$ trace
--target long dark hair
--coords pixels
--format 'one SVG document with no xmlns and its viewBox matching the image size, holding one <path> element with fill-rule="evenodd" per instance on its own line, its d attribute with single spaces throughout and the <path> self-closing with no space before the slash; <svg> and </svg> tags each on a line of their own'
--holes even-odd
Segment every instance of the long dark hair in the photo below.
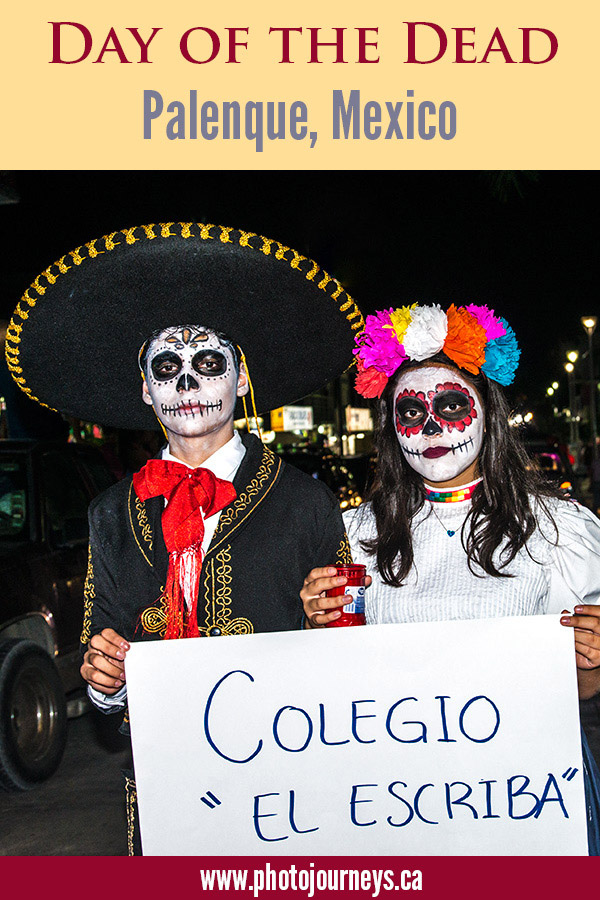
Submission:
<svg viewBox="0 0 600 900">
<path fill-rule="evenodd" d="M 377 527 L 377 538 L 361 541 L 363 549 L 376 556 L 379 573 L 386 584 L 398 587 L 404 582 L 414 562 L 412 534 L 412 520 L 424 504 L 426 497 L 423 478 L 409 466 L 400 448 L 394 422 L 393 400 L 397 380 L 409 369 L 436 363 L 454 369 L 476 389 L 484 405 L 485 436 L 477 467 L 482 480 L 473 493 L 470 512 L 462 528 L 461 537 L 471 571 L 476 574 L 475 563 L 491 576 L 507 577 L 504 570 L 526 544 L 536 529 L 539 515 L 542 510 L 557 530 L 546 501 L 550 498 L 565 498 L 561 491 L 545 481 L 533 467 L 514 429 L 508 426 L 509 408 L 501 387 L 484 375 L 472 376 L 457 367 L 442 353 L 422 363 L 405 363 L 396 377 L 390 379 L 381 396 L 376 441 L 378 456 L 377 474 L 369 496 Z M 502 546 L 501 561 L 493 555 Z"/>
</svg>

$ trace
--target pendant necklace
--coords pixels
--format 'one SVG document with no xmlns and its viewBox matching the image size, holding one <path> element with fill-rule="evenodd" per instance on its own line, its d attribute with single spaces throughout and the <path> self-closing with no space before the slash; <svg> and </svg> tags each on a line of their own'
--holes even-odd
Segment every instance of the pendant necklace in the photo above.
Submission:
<svg viewBox="0 0 600 900">
<path fill-rule="evenodd" d="M 463 502 L 471 499 L 473 492 L 482 479 L 480 478 L 473 482 L 457 489 L 450 489 L 442 491 L 437 490 L 425 483 L 426 496 L 430 503 L 433 514 L 446 533 L 448 537 L 453 537 L 457 533 L 458 529 L 451 529 L 447 527 L 439 516 L 435 508 L 436 503 L 446 503 Z M 468 516 L 468 511 L 462 522 L 461 529 Z"/>
<path fill-rule="evenodd" d="M 448 529 L 441 519 L 436 511 L 434 503 L 432 501 L 431 505 L 431 509 L 435 517 L 439 523 L 443 528 L 448 536 L 452 537 L 456 534 L 458 529 Z M 463 525 L 466 520 L 466 515 L 463 521 Z"/>
</svg>

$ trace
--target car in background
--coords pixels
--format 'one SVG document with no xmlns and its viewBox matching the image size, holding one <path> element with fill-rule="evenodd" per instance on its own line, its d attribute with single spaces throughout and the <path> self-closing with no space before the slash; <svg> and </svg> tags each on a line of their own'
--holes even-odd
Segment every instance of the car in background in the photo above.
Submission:
<svg viewBox="0 0 600 900">
<path fill-rule="evenodd" d="M 81 633 L 88 551 L 87 506 L 96 495 L 115 481 L 99 450 L 86 444 L 1 440 L 0 445 L 0 786 L 9 791 L 30 789 L 51 775 L 59 764 L 66 742 L 67 703 L 74 714 L 81 705 L 83 682 L 79 674 L 79 637 Z"/>
<path fill-rule="evenodd" d="M 553 438 L 545 438 L 530 439 L 525 442 L 525 448 L 531 460 L 532 465 L 556 486 L 565 491 L 568 496 L 576 500 L 580 499 L 580 489 L 579 480 L 574 471 L 566 447 Z"/>
<path fill-rule="evenodd" d="M 363 490 L 345 458 L 336 456 L 326 449 L 320 450 L 288 448 L 277 453 L 285 462 L 294 466 L 312 477 L 324 482 L 336 496 L 342 510 L 359 506 L 363 499 Z"/>
</svg>

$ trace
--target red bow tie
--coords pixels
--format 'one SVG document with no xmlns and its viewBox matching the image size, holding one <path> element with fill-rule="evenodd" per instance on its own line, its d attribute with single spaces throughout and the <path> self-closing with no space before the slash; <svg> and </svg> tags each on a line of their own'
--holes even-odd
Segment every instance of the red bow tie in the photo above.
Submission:
<svg viewBox="0 0 600 900">
<path fill-rule="evenodd" d="M 218 478 L 210 470 L 202 468 L 191 469 L 181 463 L 152 459 L 147 462 L 142 469 L 133 476 L 133 486 L 138 497 L 143 501 L 151 497 L 162 495 L 168 502 L 162 516 L 162 526 L 167 550 L 180 552 L 193 545 L 201 545 L 204 534 L 204 519 L 219 511 L 235 499 L 236 493 L 231 482 Z"/>
<path fill-rule="evenodd" d="M 133 486 L 138 497 L 143 501 L 149 498 L 162 495 L 168 502 L 162 516 L 162 527 L 166 546 L 169 553 L 169 564 L 165 586 L 167 617 L 166 639 L 198 636 L 197 606 L 202 558 L 202 543 L 205 531 L 204 518 L 213 515 L 235 499 L 236 493 L 232 483 L 216 477 L 210 470 L 201 468 L 191 469 L 183 464 L 161 460 L 149 460 L 143 468 L 133 476 Z"/>
</svg>

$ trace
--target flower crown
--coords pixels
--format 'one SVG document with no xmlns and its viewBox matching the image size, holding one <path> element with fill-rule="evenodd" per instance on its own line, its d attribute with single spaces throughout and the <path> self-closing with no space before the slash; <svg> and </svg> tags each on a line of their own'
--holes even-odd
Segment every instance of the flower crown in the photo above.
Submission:
<svg viewBox="0 0 600 900">
<path fill-rule="evenodd" d="M 474 374 L 481 372 L 491 379 L 505 386 L 512 383 L 521 353 L 514 332 L 504 318 L 498 316 L 484 305 L 451 306 L 446 313 L 439 305 L 423 306 L 415 303 L 410 306 L 380 311 L 366 317 L 365 329 L 355 338 L 358 372 L 355 389 L 364 397 L 380 397 L 389 379 L 406 361 L 422 361 L 442 352 L 458 366 Z"/>
</svg>

